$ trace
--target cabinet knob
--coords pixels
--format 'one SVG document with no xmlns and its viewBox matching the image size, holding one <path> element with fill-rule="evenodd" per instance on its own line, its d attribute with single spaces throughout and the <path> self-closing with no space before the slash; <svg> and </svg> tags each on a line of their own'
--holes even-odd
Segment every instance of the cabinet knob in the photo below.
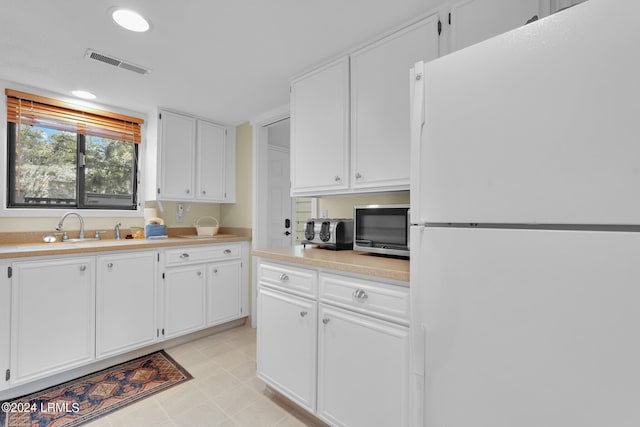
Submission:
<svg viewBox="0 0 640 427">
<path fill-rule="evenodd" d="M 85 265 L 81 265 L 80 267 L 80 271 L 84 272 L 85 270 L 86 272 L 87 267 Z"/>
<path fill-rule="evenodd" d="M 108 263 L 107 266 L 110 270 L 111 269 L 113 268 L 113 263 Z"/>
<path fill-rule="evenodd" d="M 197 274 L 197 276 L 202 276 L 202 272 L 200 271 L 198 271 Z"/>
<path fill-rule="evenodd" d="M 206 195 L 206 191 L 204 190 L 202 190 L 202 194 L 205 195 Z"/>
<path fill-rule="evenodd" d="M 186 191 L 186 194 L 190 194 L 190 190 L 188 188 Z"/>
<path fill-rule="evenodd" d="M 363 301 L 367 299 L 369 297 L 363 289 L 357 289 L 359 290 L 355 290 L 352 295 L 357 299 L 361 301 Z"/>
<path fill-rule="evenodd" d="M 362 176 L 358 171 L 355 175 L 356 180 L 357 179 L 361 179 L 362 177 Z"/>
<path fill-rule="evenodd" d="M 185 259 L 189 258 L 189 254 L 188 253 L 184 253 L 180 255 L 180 257 L 181 259 Z"/>
<path fill-rule="evenodd" d="M 334 181 L 337 182 L 341 182 L 341 180 L 340 176 L 335 175 L 337 176 L 334 177 Z"/>
<path fill-rule="evenodd" d="M 213 273 L 216 274 L 218 273 L 218 269 L 217 268 L 213 270 Z"/>
<path fill-rule="evenodd" d="M 329 323 L 330 322 L 330 318 L 323 318 L 322 321 L 324 325 L 325 323 L 325 325 Z"/>
<path fill-rule="evenodd" d="M 283 281 L 287 281 L 289 280 L 289 276 L 285 273 L 282 273 L 279 277 L 280 280 Z"/>
<path fill-rule="evenodd" d="M 306 311 L 301 311 L 300 314 L 301 317 L 304 317 L 308 315 L 308 312 Z"/>
<path fill-rule="evenodd" d="M 228 255 L 231 254 L 232 251 L 229 249 L 225 249 L 224 252 L 224 254 Z"/>
</svg>

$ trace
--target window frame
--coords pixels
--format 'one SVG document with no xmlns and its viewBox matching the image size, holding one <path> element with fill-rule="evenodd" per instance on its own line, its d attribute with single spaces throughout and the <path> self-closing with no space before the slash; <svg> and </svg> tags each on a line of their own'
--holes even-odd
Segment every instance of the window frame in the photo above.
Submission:
<svg viewBox="0 0 640 427">
<path fill-rule="evenodd" d="M 139 206 L 139 201 L 138 186 L 140 170 L 139 165 L 139 144 L 130 143 L 133 147 L 132 203 L 129 205 L 104 205 L 97 206 L 87 205 L 84 200 L 85 198 L 85 165 L 80 164 L 81 155 L 86 155 L 86 135 L 76 132 L 76 193 L 75 204 L 71 205 L 39 204 L 16 203 L 15 198 L 15 191 L 16 179 L 15 170 L 17 158 L 16 151 L 18 124 L 6 121 L 7 131 L 7 174 L 6 178 L 7 186 L 6 190 L 7 197 L 5 203 L 6 210 L 24 209 L 33 210 L 55 209 L 56 210 L 64 209 L 93 210 L 112 210 L 120 212 L 126 212 L 137 211 Z"/>
<path fill-rule="evenodd" d="M 142 168 L 146 152 L 138 146 L 143 144 L 146 125 L 142 114 L 128 110 L 104 108 L 98 104 L 82 102 L 51 92 L 43 91 L 20 85 L 15 89 L 8 89 L 9 82 L 3 82 L 5 86 L 5 96 L 0 103 L 0 141 L 4 141 L 5 150 L 0 150 L 0 161 L 7 169 L 5 174 L 0 174 L 0 186 L 5 188 L 6 196 L 0 208 L 0 217 L 41 217 L 55 215 L 62 209 L 73 211 L 81 210 L 85 216 L 95 217 L 116 215 L 122 217 L 140 217 L 145 202 L 140 193 L 144 190 L 144 176 Z M 133 144 L 130 199 L 124 204 L 87 204 L 92 198 L 86 196 L 82 183 L 85 178 L 85 170 L 77 166 L 81 159 L 76 155 L 76 198 L 71 204 L 39 204 L 16 203 L 15 196 L 16 174 L 16 144 L 18 139 L 17 128 L 22 124 L 30 124 L 47 129 L 61 129 L 54 125 L 50 126 L 31 122 L 39 117 L 45 120 L 51 116 L 56 123 L 58 117 L 71 126 L 70 131 L 76 133 L 76 151 L 80 150 L 78 139 L 93 136 Z"/>
</svg>

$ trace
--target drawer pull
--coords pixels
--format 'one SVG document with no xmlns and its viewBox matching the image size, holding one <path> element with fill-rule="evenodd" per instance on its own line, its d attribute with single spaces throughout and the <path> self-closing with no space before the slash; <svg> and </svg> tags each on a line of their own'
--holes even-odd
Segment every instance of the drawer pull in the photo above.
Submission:
<svg viewBox="0 0 640 427">
<path fill-rule="evenodd" d="M 306 311 L 301 311 L 300 314 L 301 317 L 304 317 L 308 315 L 308 312 Z"/>
<path fill-rule="evenodd" d="M 367 299 L 369 297 L 363 289 L 359 289 L 355 291 L 354 291 L 352 295 L 358 300 L 363 301 Z"/>
<path fill-rule="evenodd" d="M 189 258 L 189 254 L 188 253 L 184 253 L 180 255 L 180 257 L 181 259 L 185 259 Z"/>
<path fill-rule="evenodd" d="M 231 254 L 232 251 L 229 249 L 225 249 L 224 252 L 224 254 L 228 255 Z"/>
<path fill-rule="evenodd" d="M 330 322 L 330 318 L 323 318 L 322 321 L 324 325 L 325 323 L 325 325 L 329 323 Z"/>
<path fill-rule="evenodd" d="M 282 273 L 279 277 L 280 280 L 283 281 L 287 281 L 289 280 L 289 276 L 285 273 Z"/>
</svg>

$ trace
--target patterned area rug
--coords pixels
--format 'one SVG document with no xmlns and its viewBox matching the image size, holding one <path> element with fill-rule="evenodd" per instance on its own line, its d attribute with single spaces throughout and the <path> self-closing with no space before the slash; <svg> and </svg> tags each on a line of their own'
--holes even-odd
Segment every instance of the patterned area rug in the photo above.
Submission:
<svg viewBox="0 0 640 427">
<path fill-rule="evenodd" d="M 26 396 L 1 403 L 0 427 L 67 427 L 81 425 L 192 378 L 188 372 L 162 350 L 139 358 Z"/>
</svg>

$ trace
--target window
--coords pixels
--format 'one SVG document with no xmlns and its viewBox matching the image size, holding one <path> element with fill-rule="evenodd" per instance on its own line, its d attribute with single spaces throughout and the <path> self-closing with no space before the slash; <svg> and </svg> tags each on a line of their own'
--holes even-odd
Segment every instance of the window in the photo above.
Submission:
<svg viewBox="0 0 640 427">
<path fill-rule="evenodd" d="M 141 139 L 140 128 L 142 120 L 104 111 L 75 106 L 56 100 L 18 92 L 7 89 L 8 175 L 8 196 L 7 207 L 12 208 L 51 208 L 108 209 L 136 210 L 137 206 L 137 181 L 138 145 Z"/>
</svg>

